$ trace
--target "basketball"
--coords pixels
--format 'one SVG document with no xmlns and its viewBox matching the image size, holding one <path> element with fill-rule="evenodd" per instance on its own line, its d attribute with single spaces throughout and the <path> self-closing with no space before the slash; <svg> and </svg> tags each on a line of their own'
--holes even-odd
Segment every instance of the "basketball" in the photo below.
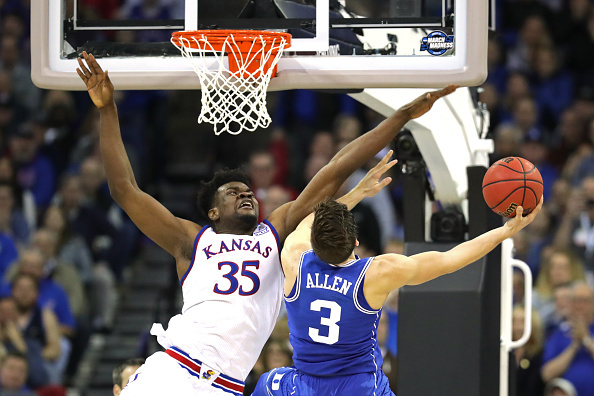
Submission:
<svg viewBox="0 0 594 396">
<path fill-rule="evenodd" d="M 523 216 L 528 215 L 538 204 L 542 196 L 543 190 L 543 182 L 539 171 L 531 162 L 523 158 L 517 157 L 508 157 L 497 161 L 488 169 L 483 179 L 482 189 L 484 198 L 487 205 L 496 213 L 505 217 L 515 217 L 517 207 L 522 206 L 524 210 Z"/>
</svg>

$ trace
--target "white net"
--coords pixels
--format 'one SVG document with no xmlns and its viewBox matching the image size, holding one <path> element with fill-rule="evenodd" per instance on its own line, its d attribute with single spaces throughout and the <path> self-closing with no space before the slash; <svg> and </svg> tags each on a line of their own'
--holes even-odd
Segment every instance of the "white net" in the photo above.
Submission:
<svg viewBox="0 0 594 396">
<path fill-rule="evenodd" d="M 202 93 L 201 98 L 201 110 L 197 123 L 206 122 L 213 124 L 216 136 L 222 133 L 238 134 L 244 130 L 253 131 L 259 127 L 264 128 L 268 127 L 271 121 L 266 104 L 266 92 L 277 64 L 287 43 L 285 37 L 254 35 L 248 42 L 245 38 L 237 39 L 231 34 L 225 37 L 210 38 L 196 31 L 191 37 L 172 38 L 172 42 L 190 62 L 200 81 Z M 209 69 L 208 65 L 214 63 L 218 68 Z"/>
</svg>

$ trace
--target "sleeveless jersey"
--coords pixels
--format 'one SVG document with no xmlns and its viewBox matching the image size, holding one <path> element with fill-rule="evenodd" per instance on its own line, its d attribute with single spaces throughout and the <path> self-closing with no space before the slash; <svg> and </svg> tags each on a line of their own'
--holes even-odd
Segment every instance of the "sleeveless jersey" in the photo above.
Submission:
<svg viewBox="0 0 594 396">
<path fill-rule="evenodd" d="M 272 331 L 279 313 L 283 291 L 283 277 L 279 254 L 279 241 L 277 232 L 269 222 L 264 220 L 251 235 L 217 234 L 210 226 L 203 227 L 195 240 L 193 257 L 189 268 L 180 281 L 184 302 L 181 314 L 172 318 L 166 332 L 167 345 L 158 340 L 165 347 L 175 346 L 194 358 L 230 377 L 243 381 L 255 363 L 265 343 Z"/>
<path fill-rule="evenodd" d="M 381 366 L 383 361 L 377 338 L 377 327 L 382 310 L 371 309 L 365 299 L 363 293 L 363 282 L 365 274 L 373 258 L 352 260 L 343 266 L 333 266 L 322 261 L 310 250 L 302 253 L 296 282 L 289 296 L 285 298 L 289 320 L 290 340 L 293 350 L 293 360 L 296 368 L 305 373 L 316 376 L 333 376 L 359 374 L 366 372 L 375 373 Z"/>
</svg>

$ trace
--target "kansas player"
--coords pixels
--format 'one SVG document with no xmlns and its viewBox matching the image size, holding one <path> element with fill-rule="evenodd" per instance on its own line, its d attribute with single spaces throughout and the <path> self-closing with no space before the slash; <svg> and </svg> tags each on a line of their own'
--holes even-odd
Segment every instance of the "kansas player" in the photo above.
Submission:
<svg viewBox="0 0 594 396">
<path fill-rule="evenodd" d="M 447 252 L 426 252 L 408 257 L 396 254 L 388 254 L 362 259 L 354 256 L 354 248 L 357 244 L 357 227 L 349 210 L 358 202 L 351 193 L 338 201 L 328 200 L 317 205 L 313 214 L 309 215 L 286 240 L 281 256 L 285 276 L 284 287 L 294 366 L 274 369 L 262 375 L 252 396 L 339 396 L 393 395 L 387 378 L 381 369 L 382 357 L 377 338 L 377 329 L 382 307 L 389 293 L 405 285 L 421 284 L 442 275 L 456 271 L 484 256 L 505 239 L 510 237 L 532 222 L 542 206 L 543 199 L 530 215 L 522 218 L 522 207 L 517 207 L 516 216 L 501 227 L 461 244 Z"/>
<path fill-rule="evenodd" d="M 315 204 L 334 194 L 352 172 L 364 164 L 391 141 L 409 120 L 420 116 L 429 110 L 437 99 L 454 91 L 457 87 L 453 86 L 421 96 L 401 109 L 377 127 L 344 147 L 314 178 L 296 200 L 279 207 L 263 222 L 258 225 L 258 205 L 244 175 L 236 171 L 220 172 L 202 188 L 199 204 L 214 225 L 202 227 L 190 221 L 175 217 L 154 198 L 140 190 L 136 182 L 121 138 L 116 106 L 113 99 L 114 87 L 94 57 L 83 52 L 84 61 L 79 58 L 78 72 L 100 114 L 100 147 L 111 195 L 144 234 L 175 257 L 184 301 L 182 313 L 171 318 L 166 332 L 160 324 L 153 327 L 152 332 L 166 351 L 154 353 L 132 377 L 122 392 L 122 396 L 175 394 L 179 396 L 192 395 L 241 395 L 245 379 L 273 328 L 281 303 L 283 279 L 279 256 L 283 241 L 312 210 Z"/>
</svg>

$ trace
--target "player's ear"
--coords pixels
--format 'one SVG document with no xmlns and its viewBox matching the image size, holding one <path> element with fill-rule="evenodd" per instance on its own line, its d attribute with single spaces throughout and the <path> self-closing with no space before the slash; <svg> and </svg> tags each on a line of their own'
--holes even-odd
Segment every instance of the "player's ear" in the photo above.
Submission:
<svg viewBox="0 0 594 396">
<path fill-rule="evenodd" d="M 211 208 L 208 212 L 208 216 L 211 221 L 215 221 L 218 220 L 219 216 L 219 213 L 218 208 Z"/>
<path fill-rule="evenodd" d="M 116 384 L 116 385 L 113 386 L 113 395 L 115 396 L 119 396 L 121 392 L 121 390 L 120 386 Z"/>
<path fill-rule="evenodd" d="M 358 239 L 355 239 L 355 247 L 359 246 L 360 242 L 359 243 Z"/>
</svg>

